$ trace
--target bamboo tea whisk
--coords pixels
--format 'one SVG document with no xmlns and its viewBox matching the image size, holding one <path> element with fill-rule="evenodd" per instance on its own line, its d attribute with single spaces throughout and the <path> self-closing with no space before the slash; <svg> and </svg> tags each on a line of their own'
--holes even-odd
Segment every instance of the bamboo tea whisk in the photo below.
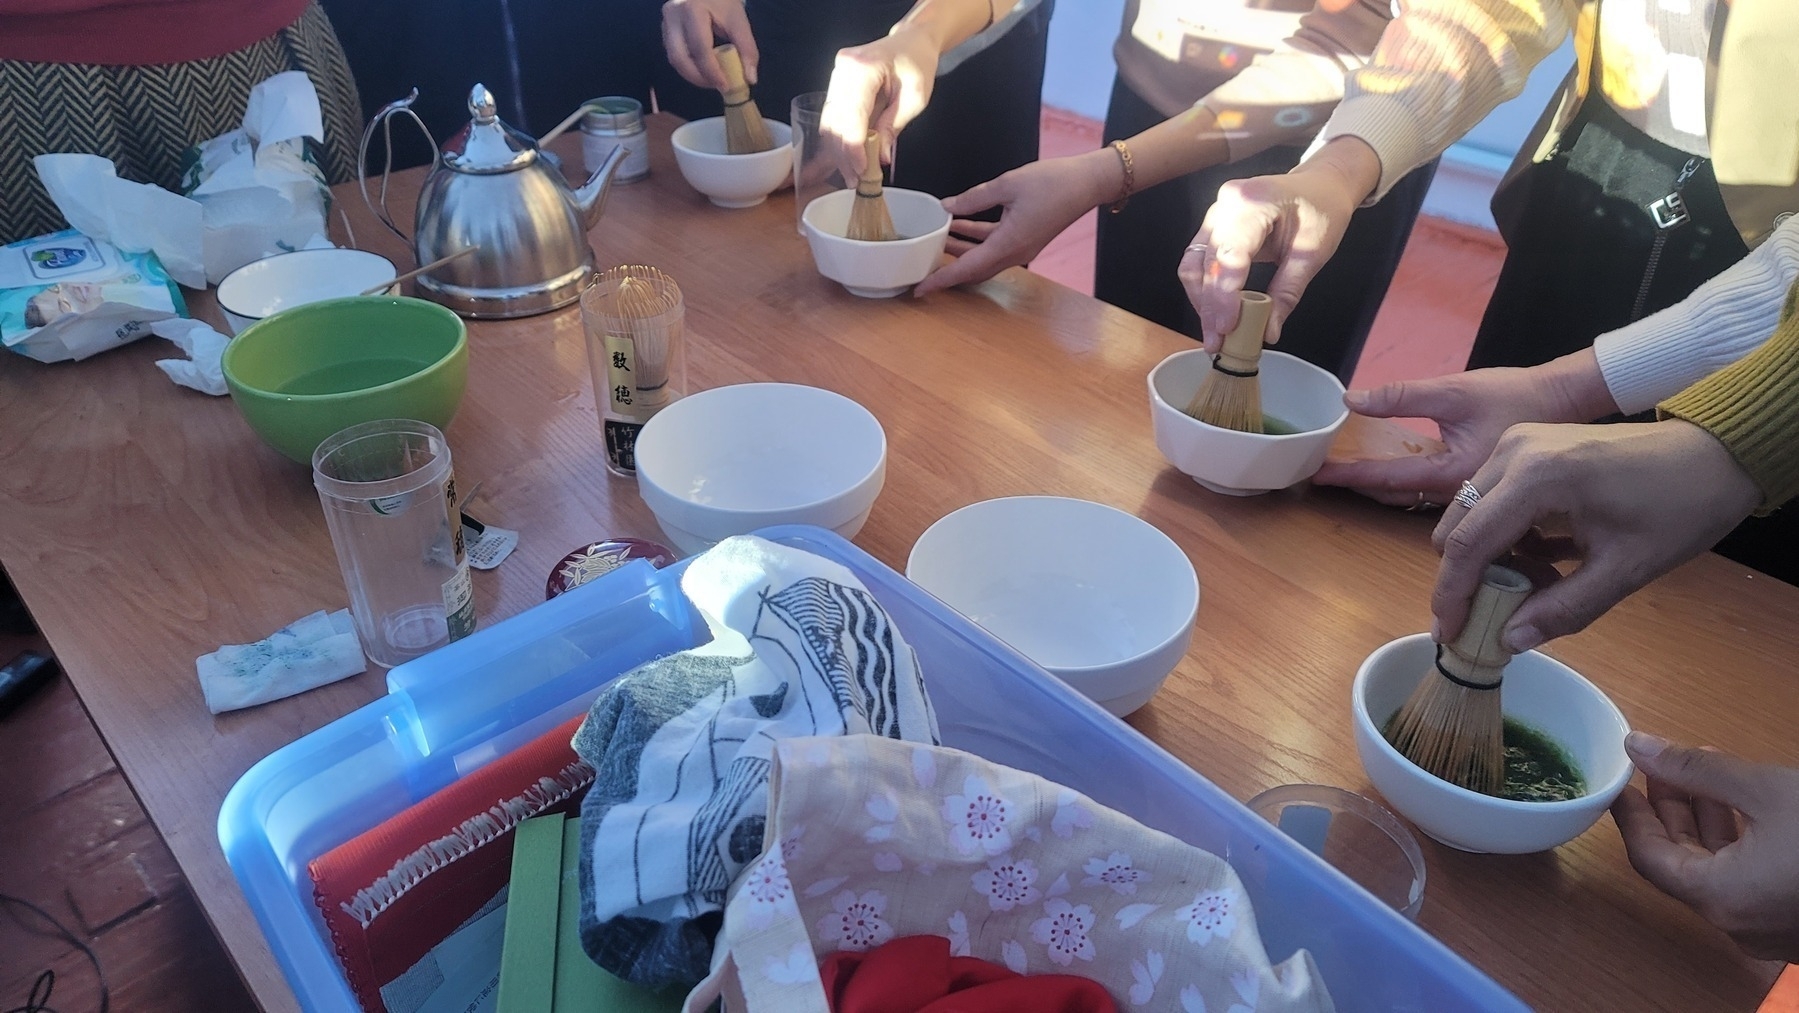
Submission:
<svg viewBox="0 0 1799 1013">
<path fill-rule="evenodd" d="M 728 154 L 744 154 L 767 151 L 775 146 L 769 130 L 758 108 L 751 98 L 744 74 L 741 57 L 734 45 L 727 44 L 716 47 L 714 52 L 729 84 L 722 92 L 725 105 L 726 149 Z"/>
<path fill-rule="evenodd" d="M 597 278 L 600 283 L 617 282 L 612 294 L 610 316 L 621 325 L 622 336 L 631 339 L 635 373 L 633 380 L 640 412 L 653 412 L 668 400 L 669 365 L 671 345 L 680 338 L 674 331 L 682 326 L 682 320 L 669 314 L 681 304 L 680 290 L 672 278 L 654 267 L 627 265 L 606 270 Z"/>
<path fill-rule="evenodd" d="M 1383 731 L 1389 742 L 1412 762 L 1437 777 L 1467 789 L 1497 796 L 1503 789 L 1505 776 L 1501 683 L 1504 670 L 1513 655 L 1500 644 L 1501 633 L 1510 617 L 1533 588 L 1529 580 L 1517 571 L 1496 564 L 1487 566 L 1472 602 L 1468 621 L 1454 642 L 1438 646 L 1436 663 L 1423 674 L 1422 680 Z"/>
<path fill-rule="evenodd" d="M 898 238 L 883 192 L 879 134 L 871 131 L 864 142 L 866 161 L 858 182 L 845 235 L 847 239 L 867 241 L 892 241 Z"/>
<path fill-rule="evenodd" d="M 1272 300 L 1266 294 L 1244 290 L 1240 294 L 1240 312 L 1238 324 L 1223 340 L 1222 347 L 1185 413 L 1213 426 L 1258 434 L 1264 432 L 1259 380 L 1259 367 L 1265 333 L 1272 307 Z"/>
</svg>

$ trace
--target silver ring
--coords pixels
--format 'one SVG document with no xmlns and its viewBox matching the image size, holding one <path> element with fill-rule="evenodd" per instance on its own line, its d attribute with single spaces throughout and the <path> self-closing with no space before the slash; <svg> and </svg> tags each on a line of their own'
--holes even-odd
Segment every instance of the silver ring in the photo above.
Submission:
<svg viewBox="0 0 1799 1013">
<path fill-rule="evenodd" d="M 1482 497 L 1482 493 L 1470 481 L 1464 480 L 1454 498 L 1453 502 L 1457 505 L 1470 509 L 1476 506 Z"/>
<path fill-rule="evenodd" d="M 1209 248 L 1207 244 L 1199 243 L 1195 243 L 1190 245 L 1185 249 L 1190 253 L 1205 253 Z"/>
</svg>

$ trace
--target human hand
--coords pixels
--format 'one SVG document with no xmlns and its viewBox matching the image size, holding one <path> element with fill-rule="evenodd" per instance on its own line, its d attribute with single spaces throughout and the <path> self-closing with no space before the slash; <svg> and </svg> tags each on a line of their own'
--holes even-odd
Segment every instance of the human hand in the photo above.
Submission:
<svg viewBox="0 0 1799 1013">
<path fill-rule="evenodd" d="M 1533 556 L 1580 561 L 1570 575 L 1532 593 L 1510 618 L 1501 639 L 1507 649 L 1517 654 L 1547 640 L 1578 631 L 1651 580 L 1715 544 L 1758 505 L 1762 493 L 1726 448 L 1706 431 L 1682 420 L 1585 426 L 1523 424 L 1508 429 L 1470 481 L 1481 496 L 1472 508 L 1451 503 L 1432 536 L 1443 556 L 1432 600 L 1433 632 L 1441 643 L 1459 634 L 1485 566 L 1510 551 L 1541 525 L 1552 534 L 1527 546 Z"/>
<path fill-rule="evenodd" d="M 851 185 L 861 176 L 866 164 L 865 143 L 870 130 L 880 135 L 881 161 L 891 163 L 896 135 L 925 109 L 931 95 L 941 51 L 937 42 L 926 30 L 901 24 L 886 37 L 864 45 L 838 51 L 821 116 L 821 133 L 824 145 Z"/>
<path fill-rule="evenodd" d="M 1239 298 L 1253 261 L 1274 261 L 1278 266 L 1267 293 L 1274 302 L 1265 340 L 1276 343 L 1283 323 L 1314 276 L 1337 248 L 1356 208 L 1379 181 L 1379 163 L 1371 148 L 1355 137 L 1336 138 L 1314 156 L 1287 173 L 1232 181 L 1223 185 L 1179 267 L 1179 276 L 1200 319 L 1205 349 L 1215 353 L 1222 347 L 1222 337 L 1237 325 Z"/>
<path fill-rule="evenodd" d="M 971 215 L 999 205 L 1003 209 L 998 223 L 956 218 L 946 249 L 958 259 L 930 273 L 913 291 L 919 296 L 947 287 L 986 280 L 1005 268 L 1029 263 L 1059 233 L 1117 189 L 1120 164 L 1110 148 L 1084 154 L 1033 162 L 942 201 L 944 208 L 956 216 Z"/>
<path fill-rule="evenodd" d="M 1425 418 L 1437 423 L 1443 449 L 1396 459 L 1328 462 L 1311 478 L 1314 484 L 1347 487 L 1387 505 L 1407 507 L 1449 504 L 1462 481 L 1472 477 L 1510 426 L 1523 422 L 1586 422 L 1607 413 L 1603 407 L 1583 404 L 1571 394 L 1559 362 L 1531 369 L 1489 368 L 1425 380 L 1395 382 L 1368 391 L 1351 390 L 1344 397 L 1345 404 L 1357 414 L 1378 418 Z"/>
<path fill-rule="evenodd" d="M 1756 959 L 1799 960 L 1799 850 L 1791 845 L 1799 836 L 1799 769 L 1748 762 L 1716 750 L 1672 745 L 1654 736 L 1635 731 L 1625 739 L 1628 753 L 1647 779 L 1647 795 L 1628 785 L 1610 809 L 1633 867 L 1653 885 L 1686 904 L 1730 936 L 1744 953 Z"/>
<path fill-rule="evenodd" d="M 671 65 L 681 77 L 697 87 L 725 90 L 730 85 L 713 51 L 719 36 L 736 46 L 742 61 L 746 83 L 756 84 L 759 53 L 742 0 L 669 0 L 663 5 L 662 34 L 666 53 Z"/>
</svg>

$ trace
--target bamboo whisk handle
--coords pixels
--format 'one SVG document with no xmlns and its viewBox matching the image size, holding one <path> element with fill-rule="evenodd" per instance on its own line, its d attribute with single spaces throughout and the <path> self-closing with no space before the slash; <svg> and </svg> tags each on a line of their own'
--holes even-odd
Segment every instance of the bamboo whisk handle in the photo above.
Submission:
<svg viewBox="0 0 1799 1013">
<path fill-rule="evenodd" d="M 1457 678 L 1484 686 L 1498 684 L 1505 666 L 1513 655 L 1499 641 L 1506 623 L 1533 588 L 1528 578 L 1515 570 L 1495 564 L 1487 567 L 1472 602 L 1468 619 L 1460 635 L 1441 652 L 1439 664 Z"/>
<path fill-rule="evenodd" d="M 1254 375 L 1259 368 L 1259 362 L 1263 349 L 1265 333 L 1272 309 L 1272 300 L 1266 294 L 1245 290 L 1240 292 L 1240 316 L 1236 327 L 1225 336 L 1218 359 L 1219 364 L 1239 374 Z"/>
<path fill-rule="evenodd" d="M 881 146 L 879 133 L 870 130 L 864 142 L 865 164 L 860 177 L 857 189 L 858 193 L 867 196 L 876 196 L 881 194 L 883 181 L 880 157 Z"/>
<path fill-rule="evenodd" d="M 727 86 L 721 93 L 728 104 L 737 105 L 749 100 L 749 90 L 746 81 L 740 54 L 733 44 L 724 44 L 715 47 L 714 52 L 727 81 Z"/>
</svg>

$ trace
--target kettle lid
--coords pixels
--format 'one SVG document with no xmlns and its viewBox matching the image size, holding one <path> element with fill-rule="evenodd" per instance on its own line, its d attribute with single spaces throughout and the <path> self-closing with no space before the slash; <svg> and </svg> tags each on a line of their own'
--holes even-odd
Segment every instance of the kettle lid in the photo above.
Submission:
<svg viewBox="0 0 1799 1013">
<path fill-rule="evenodd" d="M 500 173 L 523 167 L 536 161 L 538 149 L 535 139 L 509 126 L 499 119 L 496 111 L 497 103 L 491 91 L 483 84 L 477 83 L 471 90 L 467 104 L 473 120 L 443 146 L 442 159 L 445 165 L 455 170 L 472 173 Z"/>
</svg>

